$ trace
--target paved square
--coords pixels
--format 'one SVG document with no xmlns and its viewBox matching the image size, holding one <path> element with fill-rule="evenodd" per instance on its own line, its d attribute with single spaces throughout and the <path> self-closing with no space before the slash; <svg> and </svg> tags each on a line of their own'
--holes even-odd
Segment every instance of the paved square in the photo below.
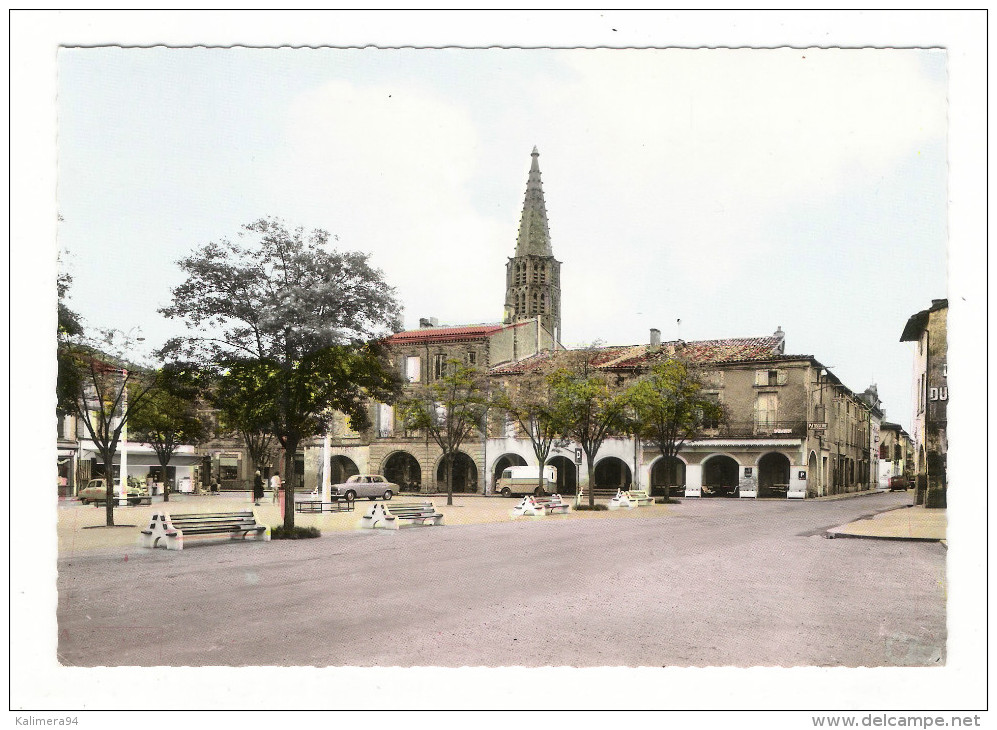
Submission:
<svg viewBox="0 0 997 730">
<path fill-rule="evenodd" d="M 182 553 L 123 546 L 63 552 L 59 562 L 59 661 L 65 665 L 512 666 L 871 666 L 938 665 L 945 658 L 945 549 L 940 544 L 823 538 L 823 530 L 910 501 L 906 495 L 886 493 L 836 501 L 683 500 L 682 505 L 645 507 L 622 515 L 603 513 L 514 521 L 504 517 L 513 500 L 465 498 L 452 508 L 436 500 L 446 517 L 443 527 L 411 527 L 396 531 L 329 530 L 318 540 L 188 545 Z M 470 524 L 460 513 L 492 509 L 496 520 Z M 134 544 L 139 529 L 115 528 Z"/>
</svg>

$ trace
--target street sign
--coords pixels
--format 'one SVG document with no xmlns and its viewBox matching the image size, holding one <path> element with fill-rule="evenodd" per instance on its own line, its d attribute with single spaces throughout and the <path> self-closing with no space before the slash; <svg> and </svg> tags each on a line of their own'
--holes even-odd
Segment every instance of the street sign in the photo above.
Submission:
<svg viewBox="0 0 997 730">
<path fill-rule="evenodd" d="M 825 431 L 827 428 L 827 423 L 826 422 L 822 423 L 810 423 L 809 426 L 810 429 L 816 431 Z"/>
<path fill-rule="evenodd" d="M 575 465 L 582 465 L 582 453 L 583 453 L 581 448 L 575 448 Z"/>
</svg>

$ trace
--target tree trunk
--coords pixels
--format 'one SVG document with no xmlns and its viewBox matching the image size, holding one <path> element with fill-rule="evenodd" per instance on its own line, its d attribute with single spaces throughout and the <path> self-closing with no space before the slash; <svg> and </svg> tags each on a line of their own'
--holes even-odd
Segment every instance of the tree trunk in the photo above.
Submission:
<svg viewBox="0 0 997 730">
<path fill-rule="evenodd" d="M 102 458 L 104 459 L 105 471 L 105 484 L 106 488 L 105 495 L 106 525 L 109 527 L 114 526 L 114 514 L 113 510 L 114 504 L 114 497 L 113 458 L 114 452 L 107 453 L 101 449 Z"/>
<path fill-rule="evenodd" d="M 169 485 L 167 465 L 170 459 L 169 456 L 165 462 L 160 458 L 160 464 L 162 469 L 163 479 L 163 492 L 164 502 L 169 502 Z"/>
<path fill-rule="evenodd" d="M 447 506 L 453 506 L 453 481 L 454 459 L 454 454 L 447 454 L 446 460 L 447 466 Z"/>
<path fill-rule="evenodd" d="M 294 462 L 298 444 L 298 440 L 287 439 L 284 457 L 284 474 L 283 478 L 284 496 L 284 511 L 283 524 L 285 529 L 289 531 L 293 530 L 294 526 L 294 481 L 295 475 Z"/>
</svg>

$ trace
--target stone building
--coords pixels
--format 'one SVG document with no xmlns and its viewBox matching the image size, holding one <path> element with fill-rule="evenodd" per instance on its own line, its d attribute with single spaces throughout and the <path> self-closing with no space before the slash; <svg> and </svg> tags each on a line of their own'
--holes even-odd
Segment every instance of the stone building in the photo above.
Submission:
<svg viewBox="0 0 997 730">
<path fill-rule="evenodd" d="M 913 400 L 915 407 L 913 418 L 913 437 L 915 453 L 915 471 L 917 479 L 916 503 L 932 507 L 943 507 L 946 503 L 947 479 L 947 409 L 948 396 L 947 373 L 947 299 L 934 299 L 930 308 L 921 311 L 909 317 L 899 341 L 915 342 L 913 378 Z"/>
<path fill-rule="evenodd" d="M 879 455 L 880 464 L 879 483 L 880 488 L 886 488 L 889 484 L 889 478 L 895 476 L 914 476 L 914 455 L 913 442 L 905 430 L 898 424 L 884 421 L 880 428 Z"/>
<path fill-rule="evenodd" d="M 729 421 L 708 425 L 699 438 L 684 444 L 678 456 L 665 460 L 654 446 L 636 444 L 633 439 L 609 439 L 598 453 L 594 473 L 596 488 L 619 487 L 649 488 L 653 494 L 664 494 L 670 487 L 701 486 L 704 496 L 734 496 L 746 487 L 754 487 L 760 496 L 785 496 L 791 489 L 815 497 L 874 488 L 873 454 L 871 448 L 872 409 L 811 355 L 785 355 L 785 334 L 780 328 L 772 336 L 691 342 L 661 342 L 657 330 L 652 330 L 649 344 L 599 349 L 599 368 L 616 373 L 621 386 L 659 360 L 678 356 L 699 370 L 707 386 L 705 392 L 727 406 Z M 495 437 L 488 439 L 488 453 L 496 458 L 490 477 L 510 463 L 535 464 L 528 440 Z M 506 378 L 540 367 L 554 355 L 544 354 L 492 369 L 492 376 Z M 575 468 L 562 453 L 547 461 L 558 468 L 558 487 L 565 493 L 574 492 Z M 583 480 L 587 477 L 587 463 L 578 471 Z"/>
</svg>

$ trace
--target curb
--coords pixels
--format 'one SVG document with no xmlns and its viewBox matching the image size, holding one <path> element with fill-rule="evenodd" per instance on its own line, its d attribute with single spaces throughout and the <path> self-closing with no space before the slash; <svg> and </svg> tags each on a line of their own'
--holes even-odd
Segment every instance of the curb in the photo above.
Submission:
<svg viewBox="0 0 997 730">
<path fill-rule="evenodd" d="M 875 540 L 898 541 L 929 542 L 945 542 L 944 538 L 919 537 L 913 536 L 907 537 L 879 535 L 865 535 L 842 532 L 836 532 L 832 530 L 827 530 L 824 534 L 825 538 L 830 539 L 842 538 L 857 539 L 868 539 Z"/>
</svg>

